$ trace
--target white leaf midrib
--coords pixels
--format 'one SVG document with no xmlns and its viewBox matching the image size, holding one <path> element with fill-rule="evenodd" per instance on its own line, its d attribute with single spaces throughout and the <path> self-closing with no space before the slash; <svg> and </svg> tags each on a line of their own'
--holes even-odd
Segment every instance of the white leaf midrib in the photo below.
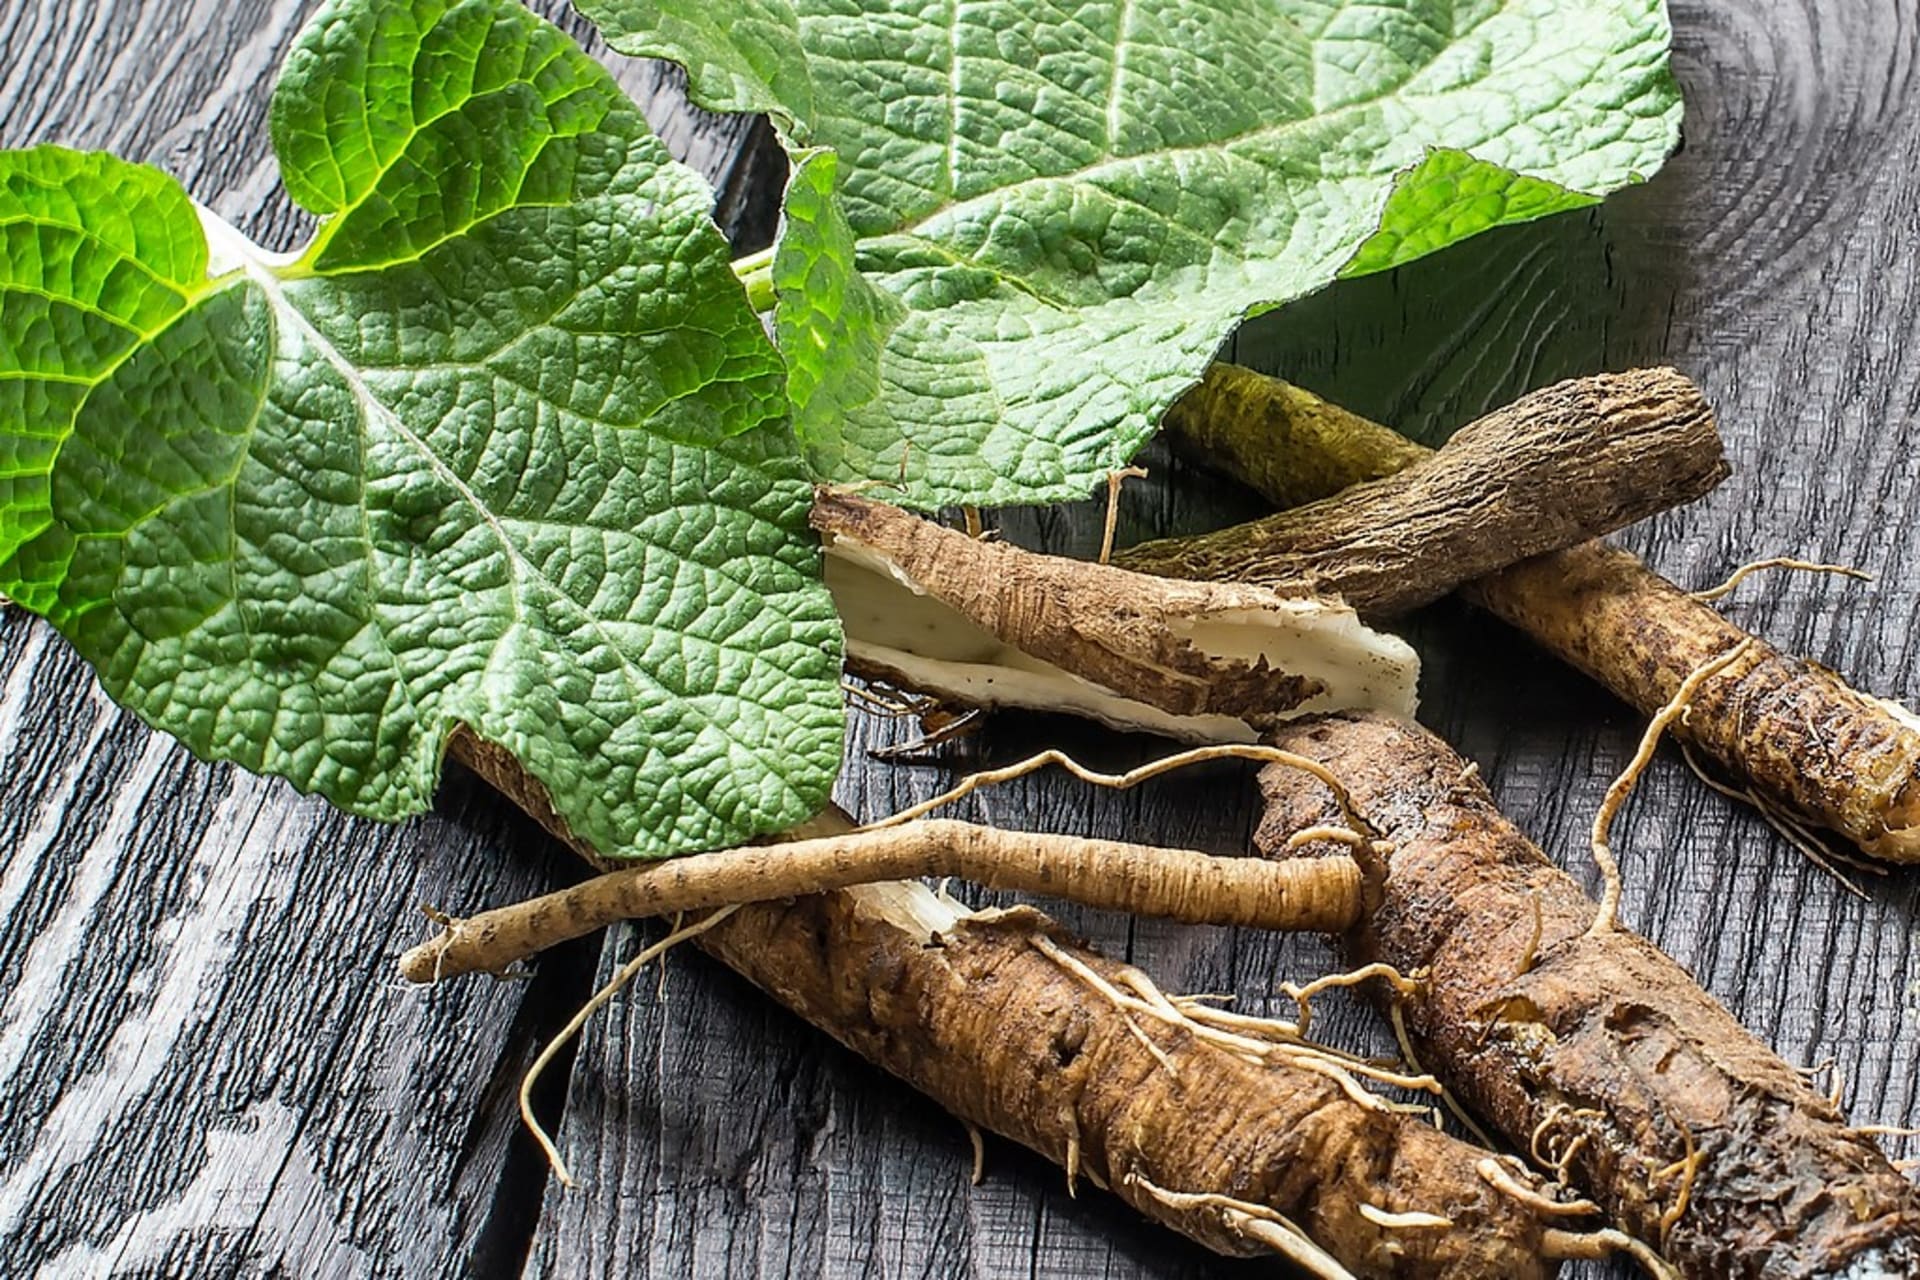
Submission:
<svg viewBox="0 0 1920 1280">
<path fill-rule="evenodd" d="M 262 249 L 214 213 L 201 209 L 202 223 L 207 229 L 211 258 L 216 272 L 223 257 L 260 289 L 278 319 L 291 325 L 311 349 L 318 353 L 344 382 L 362 413 L 387 425 L 420 454 L 438 478 L 448 484 L 491 530 L 514 565 L 528 567 L 490 508 L 458 473 L 454 471 L 375 393 L 358 367 L 289 299 L 280 271 L 301 259 L 301 253 L 275 254 Z M 519 591 L 511 592 L 516 621 L 523 621 Z"/>
<path fill-rule="evenodd" d="M 742 741 L 717 718 L 698 706 L 701 694 L 666 687 L 634 663 L 597 616 L 559 588 L 535 565 L 526 559 L 498 517 L 465 480 L 456 472 L 376 394 L 359 369 L 291 300 L 279 272 L 303 260 L 304 252 L 273 253 L 256 244 L 216 213 L 196 203 L 210 249 L 210 271 L 214 274 L 242 273 L 261 290 L 277 318 L 292 325 L 343 381 L 362 412 L 390 426 L 489 528 L 512 568 L 510 590 L 514 626 L 528 625 L 519 584 L 524 578 L 543 582 L 554 599 L 572 607 L 612 653 L 636 689 L 645 688 L 719 734 L 722 739 L 760 759 L 754 745 Z M 396 667 L 396 676 L 411 703 L 413 691 Z M 768 772 L 784 781 L 781 771 L 767 760 Z M 513 628 L 506 627 L 499 638 L 502 642 Z"/>
</svg>

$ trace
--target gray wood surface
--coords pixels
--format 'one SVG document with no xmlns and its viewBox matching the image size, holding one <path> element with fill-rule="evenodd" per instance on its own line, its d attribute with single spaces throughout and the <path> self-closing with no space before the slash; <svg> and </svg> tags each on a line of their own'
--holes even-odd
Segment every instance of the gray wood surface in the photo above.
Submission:
<svg viewBox="0 0 1920 1280">
<path fill-rule="evenodd" d="M 11 612 L 0 627 L 0 1275 L 1172 1277 L 1276 1273 L 1270 1265 L 1221 1263 L 1091 1191 L 1073 1200 L 1051 1166 L 995 1143 L 977 1189 L 960 1126 L 691 952 L 619 999 L 554 1071 L 543 1102 L 583 1185 L 562 1193 L 516 1129 L 512 1093 L 534 1049 L 640 941 L 636 930 L 563 949 L 523 982 L 466 981 L 428 995 L 401 988 L 388 962 L 421 932 L 419 901 L 461 910 L 503 902 L 578 874 L 549 841 L 467 776 L 451 776 L 433 815 L 392 829 L 346 819 L 277 785 L 197 763 L 115 710 L 47 627 Z M 1594 213 L 1500 233 L 1387 278 L 1347 285 L 1249 326 L 1234 354 L 1429 435 L 1543 381 L 1601 367 L 1670 360 L 1699 379 L 1721 411 L 1737 473 L 1714 497 L 1632 532 L 1629 542 L 1682 582 L 1705 582 L 1750 556 L 1786 553 L 1853 562 L 1878 575 L 1871 585 L 1795 576 L 1753 583 L 1729 606 L 1745 623 L 1890 695 L 1920 698 L 1914 667 L 1920 370 L 1913 244 L 1920 227 L 1920 1 L 1685 0 L 1675 6 L 1676 62 L 1689 99 L 1686 149 L 1658 179 Z M 1833 1060 L 1856 1119 L 1899 1124 L 1920 1114 L 1920 975 L 1913 972 L 1920 876 L 1869 879 L 1861 901 L 1664 757 L 1615 831 L 1629 886 L 1622 916 L 1673 953 L 1791 1062 Z M 263 241 L 291 244 L 303 230 L 277 186 L 263 117 L 274 66 L 311 0 L 0 0 L 0 146 L 50 140 L 152 160 Z M 1478 760 L 1511 813 L 1583 875 L 1585 825 L 1640 731 L 1631 714 L 1488 620 L 1446 603 L 1412 624 L 1427 662 L 1425 718 Z M 974 816 L 1225 851 L 1243 849 L 1255 813 L 1243 770 L 1223 767 L 1117 796 L 1038 779 L 993 792 Z M 1253 1011 L 1273 1007 L 1276 984 L 1329 966 L 1319 942 L 1138 922 L 1061 908 L 1062 917 L 1173 988 L 1233 992 Z M 723 222 L 746 244 L 765 243 L 778 167 L 763 129 L 687 111 L 659 68 L 615 61 L 673 146 L 720 186 Z M 863 752 L 908 730 L 861 721 L 842 798 L 865 815 L 932 793 L 953 770 L 1056 743 L 1114 765 L 1155 751 L 1055 719 L 1006 717 L 928 766 L 876 765 Z M 1122 510 L 1128 536 L 1210 526 L 1250 507 L 1157 452 Z M 1097 513 L 1084 509 L 1008 517 L 1011 537 L 1084 554 L 1096 538 Z M 1324 1026 L 1357 1046 L 1378 1033 L 1366 1015 L 1339 1007 Z"/>
</svg>

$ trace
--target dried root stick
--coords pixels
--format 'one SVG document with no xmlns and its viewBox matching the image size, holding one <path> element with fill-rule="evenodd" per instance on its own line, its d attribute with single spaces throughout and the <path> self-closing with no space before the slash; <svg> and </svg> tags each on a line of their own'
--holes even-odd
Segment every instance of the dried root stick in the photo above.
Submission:
<svg viewBox="0 0 1920 1280">
<path fill-rule="evenodd" d="M 1159 1001 L 1138 997 L 1136 972 L 1080 946 L 1031 909 L 968 916 L 916 885 L 884 885 L 747 908 L 700 939 L 703 946 L 854 1051 L 906 1080 L 968 1123 L 1031 1147 L 1086 1181 L 1113 1191 L 1146 1215 L 1221 1253 L 1248 1257 L 1277 1251 L 1317 1277 L 1528 1278 L 1553 1274 L 1552 1248 L 1567 1225 L 1489 1185 L 1474 1169 L 1484 1153 L 1397 1109 L 1357 1101 L 1335 1074 L 1268 1058 L 1256 1062 L 1169 1019 Z"/>
<path fill-rule="evenodd" d="M 953 876 L 994 887 L 1070 898 L 1096 906 L 1183 921 L 1337 933 L 1354 923 L 1362 907 L 1360 873 L 1352 858 L 1280 863 L 1096 839 L 1010 831 L 958 821 L 931 819 L 878 829 L 685 857 L 613 871 L 566 890 L 450 923 L 443 933 L 402 956 L 400 972 L 414 982 L 430 982 L 472 972 L 497 972 L 559 943 L 628 919 L 805 895 L 861 884 L 923 876 Z"/>
<path fill-rule="evenodd" d="M 985 542 L 844 490 L 820 489 L 810 518 L 824 538 L 826 578 L 846 628 L 848 665 L 860 674 L 972 706 L 1018 706 L 1078 714 L 1124 729 L 1142 729 L 1190 741 L 1249 741 L 1286 715 L 1365 708 L 1410 714 L 1418 665 L 1404 643 L 1364 628 L 1354 610 L 1388 613 L 1415 606 L 1529 555 L 1564 547 L 1700 495 L 1726 473 L 1711 413 L 1692 384 L 1669 370 L 1594 378 L 1547 389 L 1460 432 L 1448 447 L 1416 467 L 1333 501 L 1213 536 L 1135 547 L 1114 568 Z"/>
<path fill-rule="evenodd" d="M 1687 1278 L 1783 1277 L 1810 1280 L 1920 1275 L 1920 1198 L 1869 1137 L 1849 1128 L 1837 1107 L 1746 1031 L 1674 961 L 1625 928 L 1594 932 L 1595 903 L 1499 813 L 1486 789 L 1452 750 L 1422 728 L 1382 717 L 1332 717 L 1287 726 L 1275 744 L 1317 760 L 1343 779 L 1354 809 L 1384 840 L 1365 849 L 1319 845 L 1360 859 L 1381 899 L 1349 937 L 1351 960 L 1425 974 L 1417 990 L 1395 992 L 1421 1062 L 1518 1149 L 1536 1151 L 1605 1210 L 1625 1237 L 1656 1247 Z M 1260 779 L 1269 806 L 1255 843 L 1274 856 L 1286 856 L 1289 836 L 1332 817 L 1324 789 L 1299 785 L 1297 770 L 1266 770 Z M 1694 696 L 1707 698 L 1717 680 L 1706 680 Z"/>
<path fill-rule="evenodd" d="M 1670 726 L 1672 733 L 1784 808 L 1839 832 L 1867 853 L 1895 862 L 1920 862 L 1920 720 L 1898 705 L 1861 694 L 1834 672 L 1755 640 L 1737 680 L 1714 682 L 1700 691 L 1686 717 Z M 1468 597 L 1515 626 L 1647 713 L 1673 697 L 1690 672 L 1751 635 L 1625 552 L 1596 542 L 1515 567 L 1469 587 Z"/>
<path fill-rule="evenodd" d="M 863 676 L 974 707 L 1021 707 L 1076 714 L 1116 727 L 1198 742 L 1255 742 L 1262 727 L 1289 713 L 1354 708 L 1412 712 L 1418 660 L 1403 640 L 1365 628 L 1351 607 L 1337 601 L 1231 583 L 1180 582 L 976 539 L 893 507 L 841 490 L 821 489 L 810 518 L 823 537 L 826 579 L 846 629 L 848 668 Z"/>
<path fill-rule="evenodd" d="M 1282 509 L 1296 508 L 1331 496 L 1353 485 L 1386 478 L 1429 458 L 1434 451 L 1288 382 L 1225 362 L 1210 367 L 1203 380 L 1167 411 L 1163 424 L 1181 447 L 1217 472 L 1232 476 Z"/>
<path fill-rule="evenodd" d="M 1738 678 L 1704 691 L 1673 731 L 1676 738 L 1711 757 L 1770 804 L 1840 833 L 1867 852 L 1895 862 L 1920 862 L 1920 720 L 1903 707 L 1858 692 L 1830 670 L 1757 641 Z M 1495 572 L 1473 583 L 1465 594 L 1650 716 L 1673 697 L 1689 674 L 1750 635 L 1624 550 L 1590 542 Z M 1297 506 L 1410 466 L 1430 454 L 1396 433 L 1273 378 L 1219 364 L 1169 413 L 1166 423 L 1176 435 L 1196 445 L 1207 460 L 1286 506 Z"/>
<path fill-rule="evenodd" d="M 1142 976 L 1079 945 L 1036 911 L 967 914 L 917 882 L 892 882 L 741 906 L 700 934 L 694 942 L 851 1050 L 907 1081 L 965 1123 L 1021 1143 L 1127 1200 L 1147 1216 L 1223 1254 L 1314 1259 L 1324 1280 L 1473 1280 L 1550 1277 L 1570 1246 L 1604 1253 L 1604 1246 L 1566 1230 L 1564 1221 L 1489 1184 L 1476 1170 L 1484 1153 L 1379 1100 L 1357 1101 L 1332 1055 L 1290 1055 L 1286 1036 L 1255 1038 L 1251 1026 L 1169 1021 Z M 476 771 L 576 848 L 593 856 L 552 814 L 538 783 L 507 756 L 455 739 Z M 843 835 L 852 824 L 830 812 L 796 836 Z M 1122 997 L 1117 1001 L 1090 987 L 1076 966 Z M 1340 804 L 1314 779 L 1336 815 Z"/>
<path fill-rule="evenodd" d="M 1646 369 L 1572 380 L 1541 389 L 1459 430 L 1445 446 L 1395 473 L 1281 514 L 1209 534 L 1147 543 L 1114 555 L 1115 564 L 1140 572 L 1338 595 L 1366 617 L 1389 617 L 1432 601 L 1461 585 L 1531 556 L 1558 550 L 1702 496 L 1728 474 L 1713 414 L 1695 384 L 1671 369 Z"/>
</svg>

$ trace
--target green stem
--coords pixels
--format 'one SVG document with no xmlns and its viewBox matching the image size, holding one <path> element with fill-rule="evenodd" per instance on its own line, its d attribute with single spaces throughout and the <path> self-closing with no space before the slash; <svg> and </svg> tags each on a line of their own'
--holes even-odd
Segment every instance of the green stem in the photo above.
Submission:
<svg viewBox="0 0 1920 1280">
<path fill-rule="evenodd" d="M 773 247 L 735 259 L 732 265 L 735 274 L 745 286 L 750 304 L 756 312 L 766 312 L 774 307 L 775 293 L 772 279 Z"/>
</svg>

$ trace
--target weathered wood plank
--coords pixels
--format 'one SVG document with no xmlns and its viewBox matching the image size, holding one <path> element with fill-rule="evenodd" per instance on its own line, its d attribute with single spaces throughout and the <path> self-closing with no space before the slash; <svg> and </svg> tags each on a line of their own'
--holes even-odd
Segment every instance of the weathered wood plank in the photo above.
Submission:
<svg viewBox="0 0 1920 1280">
<path fill-rule="evenodd" d="M 1903 510 L 1916 499 L 1914 361 L 1899 336 L 1913 331 L 1908 227 L 1920 211 L 1909 177 L 1920 130 L 1912 108 L 1915 5 L 1813 11 L 1767 0 L 1675 6 L 1678 69 L 1689 96 L 1688 148 L 1656 182 L 1590 215 L 1508 231 L 1381 280 L 1347 285 L 1255 323 L 1236 345 L 1236 358 L 1318 385 L 1356 407 L 1432 435 L 1556 377 L 1656 360 L 1675 362 L 1701 381 L 1722 411 L 1738 474 L 1714 499 L 1636 530 L 1628 541 L 1684 581 L 1708 582 L 1742 559 L 1783 552 L 1864 563 L 1880 576 L 1868 589 L 1825 579 L 1772 579 L 1748 588 L 1730 607 L 1748 624 L 1854 674 L 1877 692 L 1914 697 L 1910 633 L 1920 581 Z M 665 1007 L 644 987 L 589 1032 L 577 1069 L 564 1141 L 590 1164 L 582 1190 L 550 1195 L 530 1274 L 587 1274 L 615 1262 L 641 1275 L 1182 1276 L 1231 1270 L 1136 1222 L 1109 1199 L 1068 1200 L 1057 1170 L 994 1150 L 987 1186 L 957 1190 L 968 1158 L 963 1139 L 896 1084 L 756 1011 L 753 994 L 699 957 L 679 963 Z M 1896 1124 L 1915 1114 L 1920 1005 L 1911 971 L 1918 886 L 1911 872 L 1870 883 L 1871 902 L 1856 901 L 1764 827 L 1662 759 L 1617 829 L 1630 883 L 1624 917 L 1659 940 L 1791 1061 L 1835 1059 L 1854 1115 Z M 1627 711 L 1490 621 L 1446 604 L 1414 624 L 1428 663 L 1426 718 L 1477 757 L 1506 804 L 1550 849 L 1580 869 L 1590 815 L 1641 731 Z M 974 812 L 1010 823 L 1225 849 L 1241 847 L 1252 812 L 1247 793 L 1230 772 L 1130 797 L 1092 796 L 1054 780 L 1006 788 Z M 1325 967 L 1318 945 L 1063 912 L 1107 950 L 1137 960 L 1170 985 L 1235 992 L 1245 1006 L 1268 1008 L 1278 980 Z M 1122 527 L 1135 538 L 1221 522 L 1218 487 L 1199 498 L 1176 464 L 1128 491 Z M 997 763 L 1059 740 L 1098 754 L 1119 749 L 1065 723 L 1006 717 L 968 748 Z M 877 815 L 932 792 L 943 773 L 866 764 L 842 788 L 850 808 Z M 1084 555 L 1098 538 L 1093 512 L 1021 516 L 1019 538 Z M 853 746 L 897 739 L 902 730 L 866 723 Z M 1372 1035 L 1372 1023 L 1347 1010 L 1336 1034 Z M 1569 1275 L 1627 1275 L 1625 1267 L 1587 1267 Z"/>
<path fill-rule="evenodd" d="M 416 934 L 414 903 L 495 904 L 572 872 L 497 800 L 456 779 L 433 817 L 388 831 L 344 819 L 279 787 L 192 762 L 113 711 L 47 629 L 13 615 L 0 628 L 0 1064 L 0 1272 L 63 1274 L 513 1274 L 557 1275 L 1194 1277 L 1273 1270 L 1221 1264 L 1094 1193 L 1073 1201 L 1051 1167 L 992 1143 L 985 1187 L 966 1186 L 966 1136 L 925 1102 L 811 1033 L 700 956 L 676 957 L 663 1000 L 649 976 L 590 1029 L 571 1073 L 562 1139 L 584 1186 L 562 1195 L 512 1145 L 512 1088 L 534 1045 L 584 994 L 590 957 L 576 948 L 528 984 L 467 983 L 427 997 L 395 989 L 385 962 Z M 1904 348 L 1916 320 L 1910 229 L 1916 219 L 1915 2 L 1814 12 L 1781 0 L 1687 1 L 1675 13 L 1690 114 L 1688 150 L 1660 180 L 1595 215 L 1515 230 L 1378 282 L 1351 285 L 1258 323 L 1237 351 L 1391 420 L 1435 431 L 1561 373 L 1670 358 L 1701 380 L 1722 410 L 1739 472 L 1716 499 L 1636 532 L 1634 544 L 1682 579 L 1707 580 L 1735 560 L 1782 550 L 1856 561 L 1882 575 L 1867 588 L 1814 579 L 1770 580 L 1732 606 L 1751 624 L 1894 694 L 1914 695 L 1911 631 L 1920 579 L 1907 511 L 1916 496 L 1920 362 Z M 1895 1122 L 1915 1112 L 1920 1003 L 1912 978 L 1916 877 L 1875 882 L 1861 904 L 1665 760 L 1617 830 L 1631 885 L 1624 918 L 1649 931 L 1793 1061 L 1837 1057 L 1856 1116 Z M 288 244 L 302 225 L 276 190 L 262 115 L 274 61 L 311 3 L 235 0 L 78 6 L 31 0 L 0 11 L 0 145 L 55 139 L 160 161 L 261 239 Z M 1477 757 L 1514 814 L 1575 866 L 1591 809 L 1639 730 L 1623 710 L 1485 620 L 1443 605 L 1415 628 L 1429 660 L 1427 718 Z M 1223 769 L 1115 797 L 1040 779 L 995 792 L 972 811 L 1005 822 L 1235 850 L 1255 815 L 1242 771 Z M 1062 912 L 1075 926 L 1179 988 L 1234 991 L 1254 1010 L 1272 1007 L 1277 981 L 1327 966 L 1320 944 Z M 770 234 L 766 137 L 674 107 L 665 72 L 618 63 L 673 146 L 723 182 L 723 213 L 746 243 Z M 1165 459 L 1124 504 L 1133 536 L 1218 523 L 1228 499 Z M 1011 759 L 1052 741 L 1116 765 L 1151 753 L 1062 721 L 1008 717 L 953 758 Z M 933 792 L 945 772 L 867 764 L 858 751 L 904 730 L 862 724 L 844 799 L 871 814 Z M 1014 537 L 1083 553 L 1097 536 L 1091 511 L 1009 519 Z M 1339 1007 L 1323 1026 L 1355 1043 L 1378 1031 L 1362 1013 Z M 600 978 L 635 945 L 621 936 L 601 953 Z"/>
<path fill-rule="evenodd" d="M 577 873 L 561 852 L 500 799 L 463 775 L 451 779 L 433 816 L 392 829 L 347 818 L 280 785 L 199 763 L 115 709 L 50 629 L 11 609 L 0 622 L 0 1069 L 0 1274 L 90 1277 L 112 1274 L 350 1276 L 504 1275 L 519 1269 L 546 1171 L 519 1131 L 513 1092 L 534 1051 L 584 997 L 596 947 L 575 948 L 528 983 L 474 983 L 428 996 L 397 982 L 390 960 L 423 933 L 419 902 L 507 901 Z M 0 146 L 56 141 L 158 162 L 254 236 L 280 247 L 297 241 L 306 224 L 278 188 L 264 118 L 275 66 L 314 0 L 16 4 L 0 7 Z M 621 72 L 639 99 L 667 103 L 659 121 L 676 145 L 735 193 L 746 125 L 674 113 L 661 68 L 626 63 Z"/>
<path fill-rule="evenodd" d="M 433 1003 L 391 981 L 386 958 L 416 933 L 412 904 L 451 895 L 518 892 L 552 874 L 557 854 L 469 782 L 453 785 L 436 816 L 401 829 L 374 829 L 254 777 L 201 765 L 111 708 L 44 627 L 13 616 L 0 632 L 5 721 L 0 727 L 0 840 L 10 852 L 0 884 L 0 1271 L 88 1276 L 168 1265 L 211 1276 L 279 1265 L 311 1274 L 436 1274 L 470 1251 L 486 1224 L 510 1129 L 482 1102 L 516 1071 L 527 1037 L 493 1036 L 479 1055 L 461 1028 L 514 1025 L 524 1001 L 567 981 L 566 966 L 530 988 L 482 987 Z"/>
<path fill-rule="evenodd" d="M 1528 385 L 1592 368 L 1669 360 L 1699 379 L 1720 412 L 1735 476 L 1713 497 L 1635 530 L 1625 539 L 1678 581 L 1707 585 L 1742 560 L 1785 553 L 1860 565 L 1877 575 L 1871 585 L 1817 577 L 1767 577 L 1747 587 L 1726 607 L 1767 637 L 1849 673 L 1864 689 L 1913 701 L 1920 692 L 1912 660 L 1920 565 L 1909 513 L 1920 494 L 1920 365 L 1906 341 L 1920 307 L 1906 232 L 1920 205 L 1910 177 L 1920 142 L 1913 106 L 1914 6 L 1820 11 L 1750 2 L 1677 8 L 1678 64 L 1689 93 L 1688 146 L 1659 180 L 1594 215 L 1505 232 L 1382 282 L 1360 282 L 1242 334 L 1240 356 L 1295 375 L 1358 408 L 1432 432 Z M 1791 1059 L 1836 1058 L 1857 1115 L 1899 1118 L 1915 1108 L 1916 1002 L 1911 966 L 1920 883 L 1911 872 L 1865 880 L 1869 901 L 1848 896 L 1755 821 L 1702 791 L 1669 759 L 1618 830 L 1628 852 L 1627 918 L 1653 935 Z M 1484 761 L 1511 811 L 1555 847 L 1573 850 L 1633 731 L 1610 700 L 1584 711 L 1543 660 L 1463 615 L 1440 620 L 1471 642 L 1448 647 L 1450 671 L 1434 673 L 1427 717 Z"/>
</svg>

